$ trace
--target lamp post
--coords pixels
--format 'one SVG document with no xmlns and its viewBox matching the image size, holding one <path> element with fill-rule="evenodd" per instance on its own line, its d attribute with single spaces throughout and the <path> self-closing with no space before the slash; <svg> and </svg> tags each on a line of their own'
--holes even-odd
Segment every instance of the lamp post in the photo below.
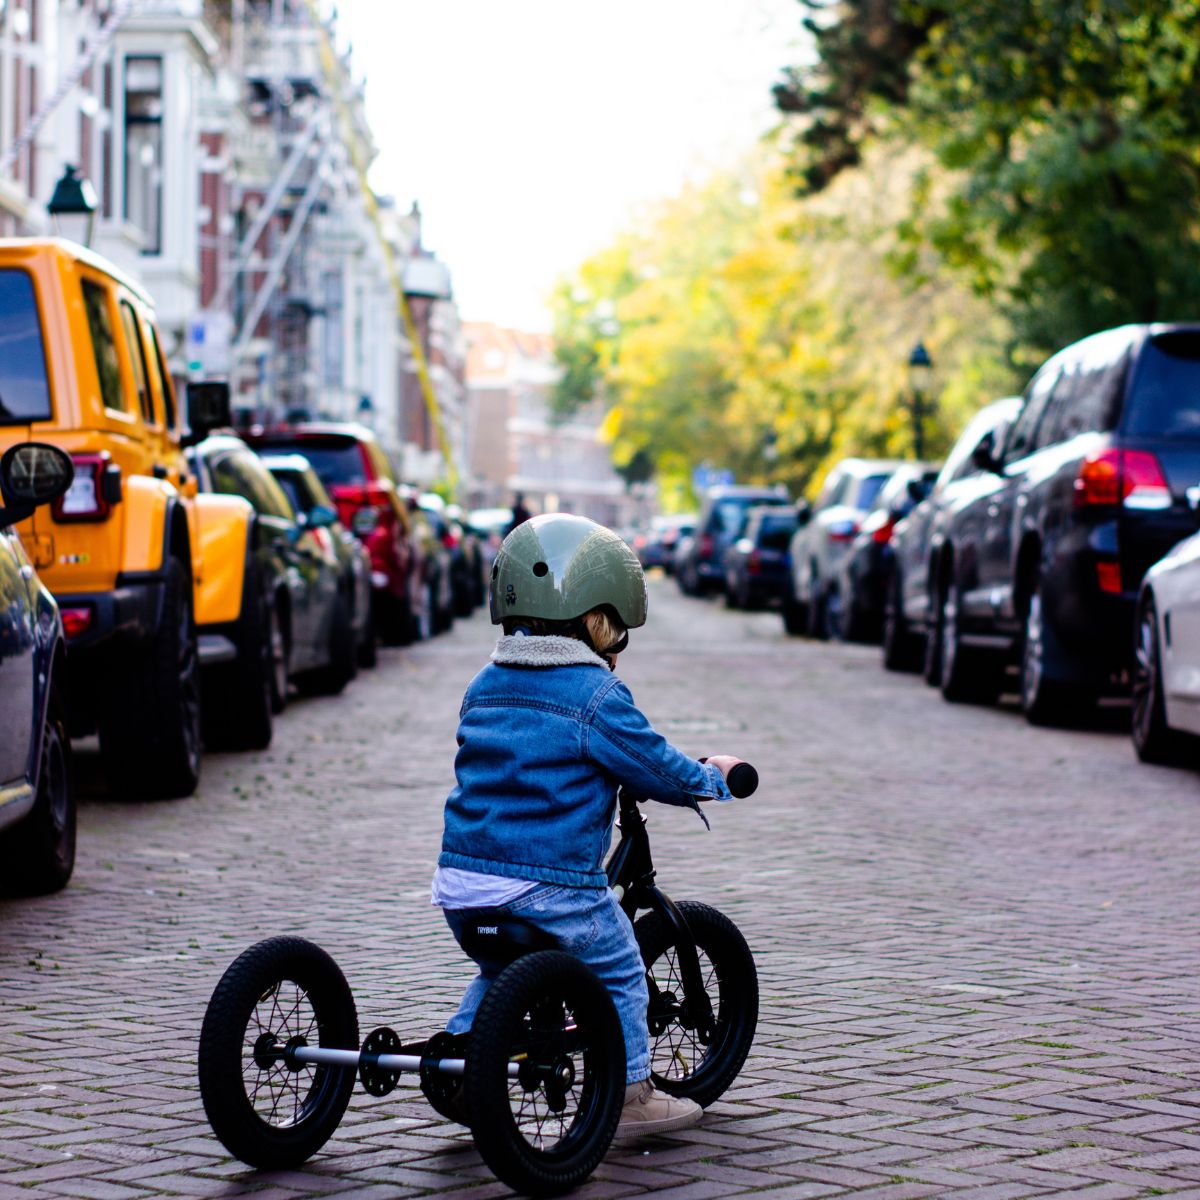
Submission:
<svg viewBox="0 0 1200 1200">
<path fill-rule="evenodd" d="M 54 220 L 56 233 L 89 247 L 92 238 L 98 202 L 93 186 L 87 178 L 81 175 L 78 167 L 67 164 L 62 176 L 56 184 L 46 209 Z"/>
<path fill-rule="evenodd" d="M 909 382 L 911 393 L 911 413 L 914 455 L 919 462 L 924 459 L 924 435 L 925 399 L 928 392 L 933 366 L 931 357 L 923 342 L 918 341 L 911 351 L 908 361 Z"/>
</svg>

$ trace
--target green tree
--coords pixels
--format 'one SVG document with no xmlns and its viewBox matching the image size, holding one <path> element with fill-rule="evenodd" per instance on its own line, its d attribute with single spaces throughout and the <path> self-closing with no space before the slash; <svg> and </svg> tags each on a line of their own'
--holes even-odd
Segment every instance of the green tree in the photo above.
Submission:
<svg viewBox="0 0 1200 1200">
<path fill-rule="evenodd" d="M 1200 48 L 1195 0 L 982 0 L 955 5 L 924 0 L 803 0 L 818 59 L 809 69 L 792 68 L 775 90 L 777 106 L 794 122 L 794 168 L 803 191 L 820 191 L 879 139 L 922 145 L 940 168 L 914 190 L 912 210 L 896 227 L 903 240 L 892 259 L 902 274 L 914 272 L 917 247 L 928 247 L 1006 309 L 1032 354 L 1052 349 L 1101 327 L 1191 314 L 1200 302 L 1200 94 L 1197 76 Z"/>
</svg>

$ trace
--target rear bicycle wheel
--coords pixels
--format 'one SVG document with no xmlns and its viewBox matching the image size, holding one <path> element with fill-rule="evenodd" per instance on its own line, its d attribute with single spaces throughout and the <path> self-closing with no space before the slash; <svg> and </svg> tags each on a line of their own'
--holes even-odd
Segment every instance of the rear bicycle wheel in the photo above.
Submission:
<svg viewBox="0 0 1200 1200">
<path fill-rule="evenodd" d="M 634 930 L 646 969 L 649 992 L 648 1018 L 652 1076 L 655 1086 L 670 1094 L 690 1099 L 705 1107 L 721 1096 L 734 1081 L 748 1054 L 756 1029 L 758 1010 L 757 972 L 752 954 L 737 926 L 719 911 L 701 903 L 685 901 L 677 904 L 697 944 L 702 980 L 715 1017 L 714 1037 L 706 1044 L 701 1039 L 695 1023 L 688 1012 L 676 949 L 674 929 L 655 911 L 637 920 Z"/>
<path fill-rule="evenodd" d="M 341 971 L 326 952 L 301 937 L 275 937 L 256 944 L 241 954 L 224 973 L 206 1009 L 200 1040 L 198 1064 L 201 1098 L 213 1132 L 231 1154 L 253 1167 L 273 1169 L 299 1165 L 319 1150 L 333 1133 L 345 1112 L 356 1077 L 353 1068 L 289 1065 L 281 1051 L 298 1046 L 358 1049 L 358 1026 L 353 996 Z"/>
<path fill-rule="evenodd" d="M 552 950 L 528 954 L 508 966 L 489 987 L 474 1018 L 466 1060 L 464 1098 L 473 1138 L 482 1158 L 499 1179 L 517 1192 L 546 1197 L 568 1191 L 584 1181 L 604 1157 L 615 1133 L 625 1093 L 625 1061 L 623 1033 L 610 995 L 592 970 L 572 955 Z"/>
</svg>

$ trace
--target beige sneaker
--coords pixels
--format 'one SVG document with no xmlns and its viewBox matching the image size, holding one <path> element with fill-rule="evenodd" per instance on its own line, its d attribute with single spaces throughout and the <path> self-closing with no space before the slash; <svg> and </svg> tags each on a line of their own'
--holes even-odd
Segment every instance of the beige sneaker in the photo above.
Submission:
<svg viewBox="0 0 1200 1200">
<path fill-rule="evenodd" d="M 650 1080 L 647 1079 L 627 1086 L 624 1103 L 614 1140 L 627 1140 L 654 1136 L 691 1127 L 699 1121 L 703 1114 L 703 1109 L 693 1101 L 668 1095 L 655 1089 Z"/>
</svg>

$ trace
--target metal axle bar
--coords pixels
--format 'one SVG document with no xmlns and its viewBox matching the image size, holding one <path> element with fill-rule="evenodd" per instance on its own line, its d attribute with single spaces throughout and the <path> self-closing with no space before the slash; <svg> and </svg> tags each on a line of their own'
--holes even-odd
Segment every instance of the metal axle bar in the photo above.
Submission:
<svg viewBox="0 0 1200 1200">
<path fill-rule="evenodd" d="M 339 1066 L 357 1068 L 364 1057 L 360 1051 L 306 1046 L 287 1051 L 284 1055 L 286 1061 L 307 1065 Z M 419 1071 L 423 1058 L 417 1055 L 393 1054 L 365 1055 L 370 1064 L 389 1071 Z M 465 1073 L 465 1059 L 440 1059 L 437 1064 L 437 1070 L 444 1074 L 459 1076 Z M 510 1063 L 508 1067 L 509 1077 L 517 1077 L 519 1064 Z"/>
</svg>

